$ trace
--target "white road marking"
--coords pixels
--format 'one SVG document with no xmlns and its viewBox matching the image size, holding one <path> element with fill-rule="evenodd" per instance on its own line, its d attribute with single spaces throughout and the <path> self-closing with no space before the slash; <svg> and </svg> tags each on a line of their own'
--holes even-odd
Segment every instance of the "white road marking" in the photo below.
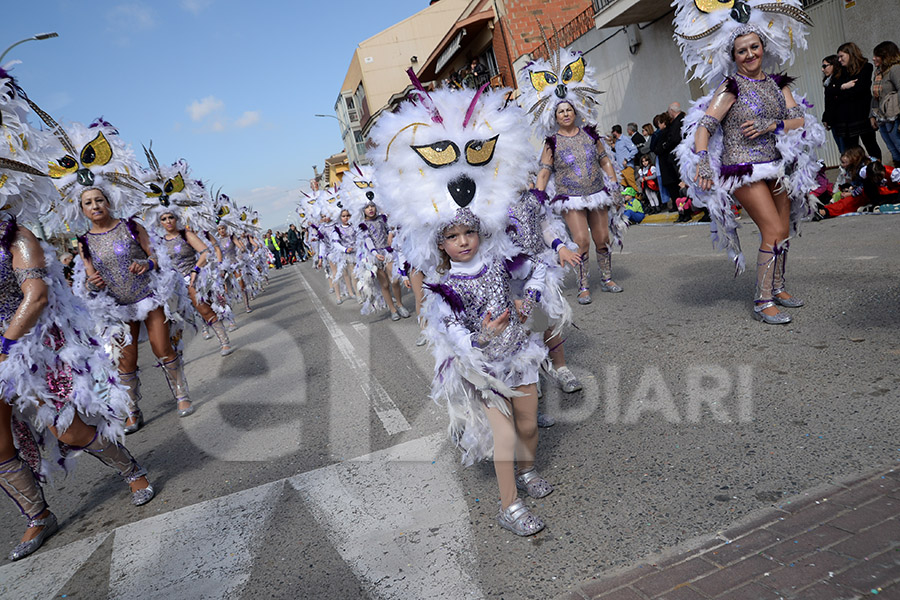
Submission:
<svg viewBox="0 0 900 600">
<path fill-rule="evenodd" d="M 0 598 L 23 600 L 49 600 L 57 597 L 70 579 L 111 533 L 107 532 L 98 535 L 73 542 L 61 548 L 43 552 L 17 562 L 7 564 L 0 567 Z"/>
<path fill-rule="evenodd" d="M 363 336 L 367 335 L 368 327 L 366 324 L 359 322 L 352 322 L 351 325 L 357 333 Z"/>
<path fill-rule="evenodd" d="M 456 454 L 442 449 L 444 434 L 434 434 L 356 459 L 292 477 L 288 482 L 300 492 L 320 526 L 327 531 L 332 544 L 372 597 L 383 600 L 480 599 L 485 595 L 469 573 L 473 567 L 464 557 L 473 556 L 469 512 L 456 476 Z"/>
<path fill-rule="evenodd" d="M 180 509 L 120 527 L 116 529 L 109 576 L 109 600 L 122 600 L 145 597 L 158 598 L 190 598 L 194 600 L 216 600 L 236 597 L 251 576 L 256 539 L 265 535 L 265 525 L 283 489 L 284 479 L 268 484 Z"/>
<path fill-rule="evenodd" d="M 348 379 L 358 382 L 369 399 L 376 413 L 388 434 L 392 435 L 410 430 L 410 425 L 387 392 L 375 378 L 371 376 L 367 363 L 361 358 L 350 341 L 324 306 L 300 270 L 294 271 L 309 294 L 310 299 L 329 333 L 332 337 L 341 355 L 347 363 L 352 372 L 347 374 Z M 369 336 L 363 336 L 367 344 Z"/>
</svg>

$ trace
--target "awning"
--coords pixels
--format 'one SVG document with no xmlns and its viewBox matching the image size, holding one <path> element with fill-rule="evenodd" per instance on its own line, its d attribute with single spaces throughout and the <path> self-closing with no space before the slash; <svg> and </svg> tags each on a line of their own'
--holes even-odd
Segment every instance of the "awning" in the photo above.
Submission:
<svg viewBox="0 0 900 600">
<path fill-rule="evenodd" d="M 495 19 L 495 14 L 493 8 L 477 13 L 456 22 L 416 73 L 421 82 L 433 81 L 441 71 L 456 55 L 466 44 L 466 38 L 473 38 L 485 27 Z"/>
<path fill-rule="evenodd" d="M 608 1 L 600 0 L 601 9 L 595 16 L 595 28 L 600 29 L 610 27 L 622 26 L 652 21 L 664 15 L 672 9 L 671 0 L 614 0 Z"/>
</svg>

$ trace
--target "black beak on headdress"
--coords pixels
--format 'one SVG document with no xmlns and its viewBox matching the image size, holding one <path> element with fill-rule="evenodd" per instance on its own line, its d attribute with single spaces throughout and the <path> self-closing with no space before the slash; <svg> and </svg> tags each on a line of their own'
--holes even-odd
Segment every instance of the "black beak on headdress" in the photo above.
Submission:
<svg viewBox="0 0 900 600">
<path fill-rule="evenodd" d="M 749 21 L 751 10 L 750 6 L 744 2 L 737 0 L 735 3 L 729 15 L 735 20 L 745 25 Z"/>
<path fill-rule="evenodd" d="M 367 191 L 365 195 L 368 200 L 370 201 L 374 201 L 375 195 L 375 193 L 374 192 L 370 190 L 371 191 Z"/>
<path fill-rule="evenodd" d="M 78 170 L 76 174 L 78 183 L 84 186 L 88 187 L 94 185 L 94 175 L 89 169 L 83 168 Z"/>
<path fill-rule="evenodd" d="M 168 195 L 164 194 L 160 196 L 159 200 L 161 205 L 165 207 L 169 207 L 170 206 L 169 197 Z"/>
<path fill-rule="evenodd" d="M 566 97 L 567 92 L 567 88 L 564 84 L 560 84 L 556 87 L 555 91 L 555 95 L 556 94 L 558 98 L 562 99 Z"/>
<path fill-rule="evenodd" d="M 466 175 L 462 175 L 449 183 L 447 187 L 450 194 L 456 204 L 461 207 L 467 207 L 472 201 L 476 192 L 476 183 Z"/>
</svg>

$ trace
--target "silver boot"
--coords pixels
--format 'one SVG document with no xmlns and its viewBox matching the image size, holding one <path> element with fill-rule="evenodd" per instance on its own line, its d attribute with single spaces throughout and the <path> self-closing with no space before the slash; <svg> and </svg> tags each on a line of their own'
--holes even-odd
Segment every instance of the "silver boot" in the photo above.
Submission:
<svg viewBox="0 0 900 600">
<path fill-rule="evenodd" d="M 521 499 L 518 498 L 505 509 L 501 509 L 498 515 L 498 522 L 500 526 L 520 536 L 527 536 L 535 534 L 544 528 L 545 524 L 539 517 L 530 512 Z"/>
<path fill-rule="evenodd" d="M 190 403 L 188 385 L 184 372 L 180 354 L 171 360 L 162 362 L 165 375 L 171 391 L 176 401 L 176 405 L 182 402 L 186 402 Z M 194 406 L 190 405 L 185 409 L 178 408 L 178 417 L 185 417 L 194 413 Z"/>
<path fill-rule="evenodd" d="M 210 324 L 210 326 L 218 339 L 221 347 L 220 352 L 220 356 L 226 356 L 234 352 L 234 348 L 232 346 L 224 325 L 220 320 L 218 320 Z"/>
<path fill-rule="evenodd" d="M 144 422 L 143 416 L 138 404 L 142 397 L 140 391 L 140 378 L 136 369 L 134 372 L 128 373 L 118 372 L 118 381 L 125 387 L 129 397 L 128 410 L 128 417 L 135 421 L 130 425 L 126 424 L 124 428 L 125 434 L 133 433 L 139 430 Z"/>
<path fill-rule="evenodd" d="M 590 294 L 589 275 L 589 265 L 587 261 L 588 257 L 587 253 L 580 255 L 581 261 L 578 266 L 578 281 L 579 289 L 577 299 L 578 303 L 584 305 L 589 304 L 593 301 Z"/>
<path fill-rule="evenodd" d="M 57 531 L 58 527 L 56 518 L 51 512 L 44 518 L 37 517 L 47 509 L 42 489 L 29 466 L 18 455 L 0 464 L 0 487 L 13 501 L 28 520 L 28 527 L 44 527 L 35 538 L 18 544 L 10 553 L 9 559 L 15 561 L 29 555 L 38 549 L 47 538 Z"/>
<path fill-rule="evenodd" d="M 138 479 L 147 475 L 147 471 L 137 462 L 126 448 L 104 439 L 100 437 L 99 433 L 95 433 L 95 436 L 91 443 L 80 448 L 106 465 L 116 470 L 129 485 Z M 131 500 L 133 505 L 140 506 L 149 502 L 156 493 L 148 481 L 148 487 L 131 492 Z"/>
<path fill-rule="evenodd" d="M 754 309 L 752 315 L 754 319 L 769 324 L 785 324 L 790 322 L 791 318 L 788 314 L 781 312 L 771 315 L 765 314 L 763 310 L 776 306 L 773 296 L 773 286 L 776 258 L 775 251 L 764 250 L 760 247 L 757 262 L 757 276 L 756 293 L 754 301 Z"/>
<path fill-rule="evenodd" d="M 775 261 L 773 283 L 773 301 L 777 304 L 784 307 L 793 308 L 803 307 L 804 303 L 801 299 L 791 296 L 782 299 L 778 295 L 786 292 L 785 287 L 785 278 L 786 260 L 789 247 L 789 241 L 785 240 L 783 244 L 774 248 L 775 256 Z"/>
<path fill-rule="evenodd" d="M 612 280 L 611 273 L 611 254 L 608 248 L 597 249 L 598 267 L 600 272 L 601 290 L 607 292 L 618 293 L 624 290 Z"/>
</svg>

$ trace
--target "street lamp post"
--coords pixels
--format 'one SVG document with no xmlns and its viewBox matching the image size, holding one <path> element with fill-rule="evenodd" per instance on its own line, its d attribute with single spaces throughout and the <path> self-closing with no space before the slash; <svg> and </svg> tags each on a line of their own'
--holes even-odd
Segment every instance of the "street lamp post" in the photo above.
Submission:
<svg viewBox="0 0 900 600">
<path fill-rule="evenodd" d="M 20 44 L 24 43 L 28 41 L 37 40 L 43 40 L 58 37 L 58 33 L 54 32 L 45 33 L 37 34 L 33 36 L 19 41 L 13 44 L 6 49 L 0 56 L 0 64 L 2 64 L 3 59 L 10 50 Z"/>
</svg>

